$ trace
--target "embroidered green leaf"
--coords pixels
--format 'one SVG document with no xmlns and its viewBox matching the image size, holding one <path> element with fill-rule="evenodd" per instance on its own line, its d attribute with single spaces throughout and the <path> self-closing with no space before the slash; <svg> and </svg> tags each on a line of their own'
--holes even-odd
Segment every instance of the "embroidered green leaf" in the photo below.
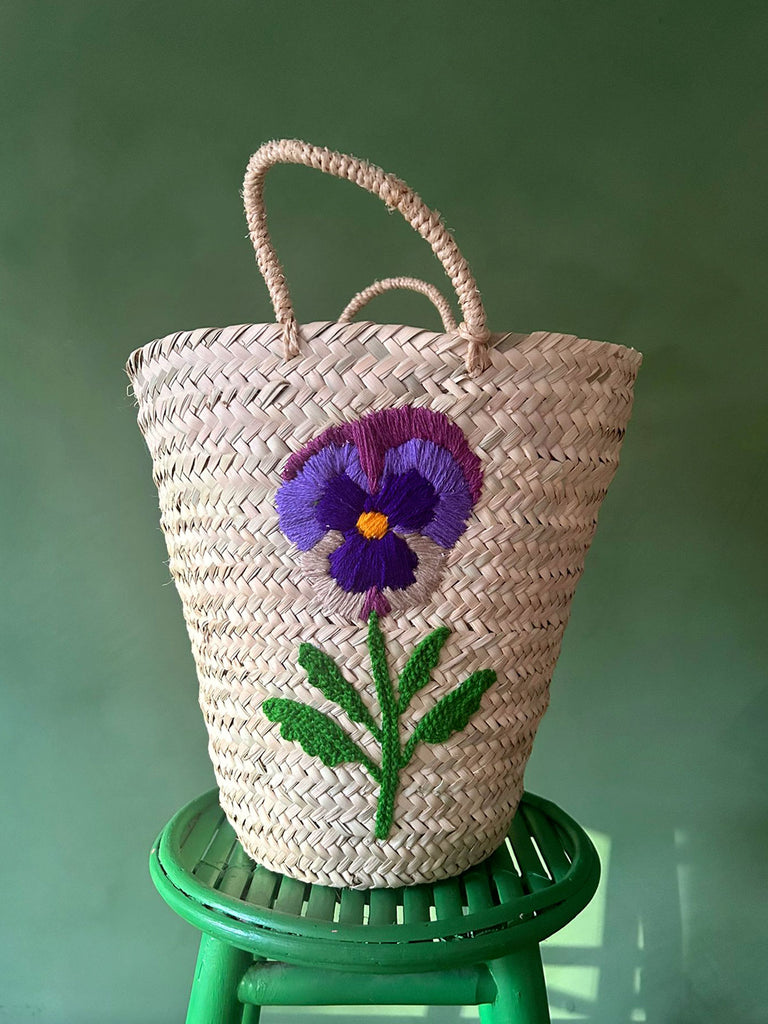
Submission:
<svg viewBox="0 0 768 1024">
<path fill-rule="evenodd" d="M 401 714 L 408 706 L 414 694 L 422 688 L 429 682 L 432 671 L 438 663 L 441 651 L 450 633 L 449 628 L 443 626 L 436 629 L 419 643 L 413 652 L 399 678 L 399 689 L 398 710 Z"/>
<path fill-rule="evenodd" d="M 336 721 L 316 709 L 289 698 L 269 698 L 261 704 L 266 717 L 273 722 L 279 722 L 281 735 L 286 740 L 298 742 L 307 754 L 318 757 L 327 766 L 332 767 L 344 763 L 361 763 L 370 773 L 376 781 L 380 782 L 380 770 L 347 734 Z"/>
<path fill-rule="evenodd" d="M 334 660 L 320 649 L 308 643 L 301 643 L 299 650 L 298 663 L 306 670 L 310 684 L 319 689 L 325 697 L 337 703 L 347 714 L 352 721 L 363 724 L 378 738 L 380 731 L 357 691 L 342 675 Z"/>
<path fill-rule="evenodd" d="M 408 764 L 417 742 L 438 743 L 445 742 L 453 734 L 464 729 L 471 718 L 479 709 L 482 695 L 496 681 L 496 673 L 492 670 L 484 669 L 472 673 L 458 688 L 444 696 L 419 721 L 403 752 L 402 765 Z"/>
</svg>

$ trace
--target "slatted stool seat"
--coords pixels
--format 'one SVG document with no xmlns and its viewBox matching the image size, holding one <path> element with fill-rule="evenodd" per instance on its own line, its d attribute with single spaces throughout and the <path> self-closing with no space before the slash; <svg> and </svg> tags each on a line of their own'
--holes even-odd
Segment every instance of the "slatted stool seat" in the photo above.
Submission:
<svg viewBox="0 0 768 1024">
<path fill-rule="evenodd" d="M 182 808 L 164 828 L 151 854 L 150 869 L 156 888 L 174 910 L 203 932 L 186 1024 L 256 1024 L 260 1006 L 382 1004 L 479 1005 L 481 1024 L 542 1024 L 550 1021 L 539 947 L 541 941 L 561 928 L 585 907 L 596 890 L 600 872 L 598 856 L 585 832 L 555 804 L 526 793 L 504 844 L 482 864 L 451 880 L 399 889 L 350 890 L 303 883 L 256 866 L 243 851 L 219 807 L 216 789 Z"/>
</svg>

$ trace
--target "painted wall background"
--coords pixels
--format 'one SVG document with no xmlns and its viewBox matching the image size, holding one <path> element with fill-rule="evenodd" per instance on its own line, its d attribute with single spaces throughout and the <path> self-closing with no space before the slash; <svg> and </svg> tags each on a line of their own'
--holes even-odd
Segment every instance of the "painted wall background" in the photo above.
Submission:
<svg viewBox="0 0 768 1024">
<path fill-rule="evenodd" d="M 273 319 L 247 242 L 238 193 L 247 156 L 265 139 L 292 135 L 368 157 L 401 175 L 446 216 L 476 272 L 496 329 L 566 331 L 634 346 L 645 352 L 633 422 L 580 589 L 526 784 L 561 803 L 594 832 L 604 854 L 607 874 L 594 907 L 546 950 L 555 1021 L 756 1024 L 768 1018 L 765 958 L 768 905 L 766 758 L 766 423 L 768 10 L 760 3 L 686 2 L 388 3 L 25 3 L 8 0 L 0 10 L 2 380 L 2 614 L 3 891 L 0 1021 L 48 1024 L 160 1024 L 181 1020 L 196 951 L 196 934 L 165 907 L 149 883 L 145 858 L 155 834 L 176 807 L 213 783 L 179 601 L 168 577 L 148 454 L 140 437 L 122 366 L 131 349 L 175 329 Z M 286 167 L 267 184 L 271 223 L 303 319 L 333 318 L 354 291 L 378 276 L 409 272 L 445 284 L 426 246 L 372 198 L 339 181 Z M 438 326 L 424 299 L 402 295 L 377 299 L 375 318 Z M 341 1011 L 267 1011 L 267 1020 L 342 1019 Z M 426 1015 L 442 1024 L 474 1013 L 443 1008 Z"/>
</svg>

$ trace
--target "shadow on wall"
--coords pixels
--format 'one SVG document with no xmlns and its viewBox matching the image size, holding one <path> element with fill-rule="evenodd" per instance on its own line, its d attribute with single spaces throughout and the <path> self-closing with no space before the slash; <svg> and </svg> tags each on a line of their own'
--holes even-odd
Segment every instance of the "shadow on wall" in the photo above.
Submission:
<svg viewBox="0 0 768 1024">
<path fill-rule="evenodd" d="M 588 830 L 601 858 L 602 878 L 594 899 L 579 917 L 542 945 L 552 1023 L 581 1022 L 585 1024 L 685 1024 L 689 1019 L 669 1008 L 683 1005 L 682 980 L 677 994 L 669 992 L 669 978 L 683 979 L 683 929 L 681 924 L 680 881 L 685 872 L 684 833 L 673 828 L 662 828 L 638 815 L 636 836 L 626 831 L 617 839 L 594 829 Z M 301 1024 L 346 1024 L 352 1016 L 403 1022 L 418 1018 L 436 1024 L 456 1024 L 479 1017 L 476 1007 L 428 1007 L 424 1006 L 352 1007 L 270 1008 L 262 1012 L 266 1024 L 270 1019 Z M 631 876 L 636 884 L 630 889 L 625 882 Z M 650 909 L 643 896 L 652 892 Z"/>
<path fill-rule="evenodd" d="M 695 840 L 693 832 L 662 820 L 649 808 L 637 810 L 632 828 L 626 825 L 626 807 L 618 807 L 617 818 L 623 825 L 613 836 L 593 828 L 588 830 L 600 856 L 603 869 L 600 885 L 593 901 L 579 917 L 542 945 L 552 1024 L 700 1024 L 704 1020 L 728 1024 L 740 1018 L 737 1010 L 722 1001 L 723 984 L 717 977 L 727 968 L 727 953 L 721 966 L 711 965 L 713 990 L 721 994 L 711 1001 L 703 995 L 694 1000 L 687 988 L 685 964 L 696 951 L 689 948 L 694 928 L 701 926 L 690 918 L 702 901 L 701 888 L 708 884 L 706 843 Z M 419 1018 L 434 1024 L 456 1024 L 479 1017 L 476 1007 L 350 1007 L 270 1008 L 264 1012 L 265 1024 L 271 1019 L 300 1024 L 346 1024 L 352 1016 L 403 1022 Z M 754 839 L 765 848 L 768 834 Z"/>
</svg>

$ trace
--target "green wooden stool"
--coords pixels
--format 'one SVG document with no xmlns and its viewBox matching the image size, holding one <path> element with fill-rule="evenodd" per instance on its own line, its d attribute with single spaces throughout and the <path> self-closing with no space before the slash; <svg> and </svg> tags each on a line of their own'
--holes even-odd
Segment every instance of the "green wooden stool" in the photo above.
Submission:
<svg viewBox="0 0 768 1024">
<path fill-rule="evenodd" d="M 150 869 L 156 889 L 175 911 L 203 932 L 186 1024 L 257 1024 L 260 1006 L 381 1004 L 478 1005 L 482 1024 L 543 1024 L 550 1021 L 539 943 L 571 920 L 586 906 L 597 888 L 600 870 L 598 856 L 586 833 L 556 805 L 526 793 L 510 829 L 508 841 L 483 863 L 452 880 L 398 889 L 350 890 L 303 883 L 255 865 L 243 851 L 219 806 L 215 789 L 182 808 L 164 828 L 150 856 Z"/>
</svg>

